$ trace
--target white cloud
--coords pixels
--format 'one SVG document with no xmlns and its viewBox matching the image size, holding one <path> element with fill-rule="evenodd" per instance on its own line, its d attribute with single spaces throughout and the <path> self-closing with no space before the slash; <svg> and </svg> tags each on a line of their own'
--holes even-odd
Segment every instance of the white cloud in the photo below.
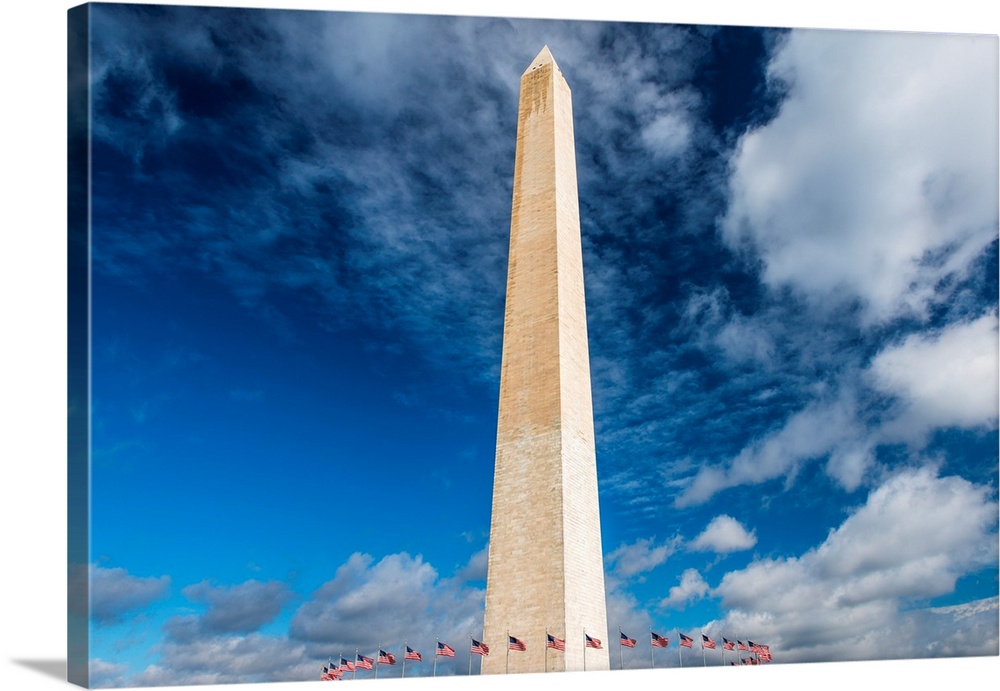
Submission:
<svg viewBox="0 0 1000 691">
<path fill-rule="evenodd" d="M 698 571 L 694 569 L 687 569 L 682 574 L 680 583 L 670 589 L 667 597 L 660 601 L 659 606 L 678 609 L 705 596 L 710 590 L 708 583 L 704 580 Z"/>
<path fill-rule="evenodd" d="M 606 563 L 614 565 L 612 571 L 613 575 L 624 578 L 651 570 L 663 563 L 676 550 L 676 541 L 660 545 L 656 545 L 652 539 L 645 538 L 628 545 L 623 544 L 616 549 L 606 555 Z"/>
<path fill-rule="evenodd" d="M 89 683 L 93 688 L 110 687 L 119 687 L 126 686 L 126 675 L 128 671 L 128 666 L 123 664 L 118 664 L 109 662 L 100 658 L 94 657 L 89 659 Z"/>
<path fill-rule="evenodd" d="M 727 515 L 719 515 L 712 520 L 701 534 L 692 541 L 691 548 L 700 551 L 714 551 L 720 553 L 726 553 L 748 549 L 754 546 L 757 541 L 755 533 L 744 528 L 742 524 L 732 517 Z"/>
<path fill-rule="evenodd" d="M 900 472 L 871 493 L 866 503 L 843 522 L 822 544 L 799 557 L 757 560 L 742 570 L 727 573 L 713 593 L 729 611 L 722 628 L 743 635 L 757 636 L 780 651 L 781 661 L 869 659 L 955 655 L 996 654 L 998 637 L 995 601 L 971 608 L 922 610 L 914 606 L 924 599 L 953 592 L 958 577 L 996 564 L 998 555 L 996 532 L 997 504 L 989 487 L 975 485 L 959 477 L 938 477 L 928 469 Z M 966 640 L 972 627 L 980 635 L 975 641 Z"/>
<path fill-rule="evenodd" d="M 952 426 L 966 428 L 996 428 L 998 416 L 998 337 L 996 313 L 989 313 L 969 322 L 953 324 L 936 334 L 913 334 L 897 345 L 884 349 L 872 361 L 869 372 L 876 388 L 899 398 L 899 405 L 893 418 L 883 426 L 883 434 L 889 440 L 915 441 L 921 439 L 929 430 Z"/>
<path fill-rule="evenodd" d="M 723 224 L 724 239 L 732 246 L 751 246 L 764 261 L 764 281 L 773 288 L 791 287 L 818 304 L 839 305 L 859 299 L 868 322 L 879 322 L 901 315 L 925 316 L 928 306 L 941 298 L 935 287 L 947 276 L 960 276 L 997 235 L 997 44 L 992 37 L 802 30 L 793 32 L 768 68 L 771 80 L 788 82 L 791 89 L 776 119 L 744 137 L 733 160 L 730 208 Z"/>
<path fill-rule="evenodd" d="M 401 644 L 406 639 L 416 650 L 433 650 L 435 639 L 458 641 L 472 631 L 481 631 L 485 591 L 466 584 L 463 578 L 439 579 L 436 570 L 419 556 L 413 557 L 405 553 L 391 554 L 376 562 L 370 555 L 355 553 L 337 571 L 334 578 L 322 585 L 296 613 L 290 625 L 290 639 L 317 644 L 328 650 L 353 650 L 357 647 L 370 649 L 378 645 Z M 438 674 L 454 673 L 465 659 L 439 662 Z"/>
</svg>

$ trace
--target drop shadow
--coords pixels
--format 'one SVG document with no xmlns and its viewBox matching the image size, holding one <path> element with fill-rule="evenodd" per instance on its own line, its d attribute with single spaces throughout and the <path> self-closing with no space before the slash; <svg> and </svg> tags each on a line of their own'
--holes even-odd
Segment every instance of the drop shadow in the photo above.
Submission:
<svg viewBox="0 0 1000 691">
<path fill-rule="evenodd" d="M 61 681 L 66 681 L 67 677 L 67 659 L 12 659 L 11 662 L 45 675 Z"/>
</svg>

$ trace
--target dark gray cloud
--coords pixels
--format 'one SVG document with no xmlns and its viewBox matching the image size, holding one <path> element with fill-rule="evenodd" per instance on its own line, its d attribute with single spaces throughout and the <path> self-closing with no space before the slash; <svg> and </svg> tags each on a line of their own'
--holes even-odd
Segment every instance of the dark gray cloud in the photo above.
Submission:
<svg viewBox="0 0 1000 691">
<path fill-rule="evenodd" d="M 168 596 L 171 580 L 169 576 L 149 577 L 138 577 L 119 567 L 106 568 L 97 564 L 81 565 L 70 565 L 69 580 L 69 587 L 71 594 L 69 601 L 77 606 L 85 606 L 89 602 L 91 620 L 101 624 L 109 624 L 121 621 L 126 614 L 145 609 L 152 603 Z M 86 615 L 86 612 L 78 611 L 77 614 Z"/>
<path fill-rule="evenodd" d="M 286 584 L 272 581 L 267 583 L 251 580 L 235 586 L 217 586 L 204 582 L 185 587 L 182 591 L 183 595 L 193 602 L 205 605 L 209 608 L 199 619 L 201 628 L 208 633 L 244 633 L 254 631 L 273 620 L 292 597 Z"/>
<path fill-rule="evenodd" d="M 138 675 L 129 681 L 130 686 L 192 685 L 316 680 L 320 676 L 321 658 L 307 652 L 305 646 L 290 642 L 283 637 L 253 633 L 242 636 L 210 636 L 194 638 L 174 638 L 169 634 L 159 648 L 160 654 L 157 662 L 148 666 Z"/>
</svg>

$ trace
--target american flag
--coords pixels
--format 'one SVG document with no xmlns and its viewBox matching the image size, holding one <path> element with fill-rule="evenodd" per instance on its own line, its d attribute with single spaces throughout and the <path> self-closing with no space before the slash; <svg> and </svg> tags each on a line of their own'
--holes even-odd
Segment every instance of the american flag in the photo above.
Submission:
<svg viewBox="0 0 1000 691">
<path fill-rule="evenodd" d="M 690 648 L 692 647 L 693 639 L 679 632 L 678 633 L 680 640 L 680 646 Z"/>
<path fill-rule="evenodd" d="M 524 642 L 517 638 L 512 636 L 508 635 L 509 641 L 509 649 L 517 651 L 526 651 L 526 646 Z"/>
<path fill-rule="evenodd" d="M 327 666 L 322 667 L 322 672 L 320 680 L 332 680 L 335 678 L 330 675 L 329 670 Z"/>
<path fill-rule="evenodd" d="M 703 642 L 702 644 L 703 648 L 712 649 L 716 649 L 716 644 L 713 639 L 712 639 L 706 635 L 702 634 Z"/>
<path fill-rule="evenodd" d="M 422 661 L 422 657 L 420 653 L 414 650 L 407 645 L 406 648 L 404 659 L 409 660 L 418 661 Z"/>
<path fill-rule="evenodd" d="M 348 672 L 354 672 L 356 668 L 354 662 L 345 659 L 345 658 L 341 657 L 340 663 L 340 667 L 344 670 Z"/>
<path fill-rule="evenodd" d="M 585 634 L 586 647 L 598 649 L 602 649 L 601 640 L 590 636 Z"/>
<path fill-rule="evenodd" d="M 455 650 L 451 647 L 445 643 L 437 642 L 437 656 L 455 657 Z"/>
<path fill-rule="evenodd" d="M 331 666 L 329 670 L 329 676 L 333 679 L 341 679 L 345 671 L 335 666 Z"/>
<path fill-rule="evenodd" d="M 373 670 L 374 659 L 358 654 L 357 656 L 356 667 L 358 669 Z"/>
<path fill-rule="evenodd" d="M 741 651 L 747 651 L 748 649 L 747 645 L 741 641 L 737 640 L 738 648 Z"/>
<path fill-rule="evenodd" d="M 752 641 L 748 640 L 749 650 L 750 652 L 754 653 L 758 653 L 759 651 L 759 646 L 755 643 Z"/>
<path fill-rule="evenodd" d="M 723 650 L 734 651 L 734 642 L 724 637 L 723 638 Z"/>
<path fill-rule="evenodd" d="M 759 645 L 759 654 L 761 661 L 766 662 L 771 662 L 771 655 L 769 651 L 769 645 Z"/>
<path fill-rule="evenodd" d="M 627 635 L 620 631 L 620 642 L 622 646 L 633 648 L 636 646 L 636 639 L 629 638 Z"/>
<path fill-rule="evenodd" d="M 658 647 L 668 647 L 669 642 L 668 638 L 660 636 L 654 632 L 651 632 L 651 645 Z"/>
<path fill-rule="evenodd" d="M 565 641 L 561 639 L 556 638 L 550 634 L 547 634 L 547 648 L 549 648 L 561 651 L 565 651 Z"/>
<path fill-rule="evenodd" d="M 488 656 L 489 652 L 489 649 L 487 645 L 473 639 L 472 642 L 471 652 L 474 654 L 478 654 L 484 656 Z"/>
<path fill-rule="evenodd" d="M 394 665 L 396 661 L 393 655 L 380 649 L 378 655 L 378 660 L 379 664 L 383 664 Z"/>
</svg>

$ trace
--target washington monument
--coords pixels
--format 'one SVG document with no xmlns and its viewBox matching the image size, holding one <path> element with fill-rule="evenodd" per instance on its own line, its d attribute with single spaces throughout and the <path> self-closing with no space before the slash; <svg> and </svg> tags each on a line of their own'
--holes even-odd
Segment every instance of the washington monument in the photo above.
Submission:
<svg viewBox="0 0 1000 691">
<path fill-rule="evenodd" d="M 484 642 L 491 646 L 490 656 L 483 658 L 482 673 L 609 669 L 608 640 L 601 539 L 571 92 L 548 48 L 544 47 L 521 77 L 512 210 L 484 632 Z M 546 633 L 565 642 L 565 651 L 546 648 Z M 508 634 L 525 643 L 525 651 L 508 651 Z M 603 647 L 585 646 L 586 635 Z"/>
</svg>

